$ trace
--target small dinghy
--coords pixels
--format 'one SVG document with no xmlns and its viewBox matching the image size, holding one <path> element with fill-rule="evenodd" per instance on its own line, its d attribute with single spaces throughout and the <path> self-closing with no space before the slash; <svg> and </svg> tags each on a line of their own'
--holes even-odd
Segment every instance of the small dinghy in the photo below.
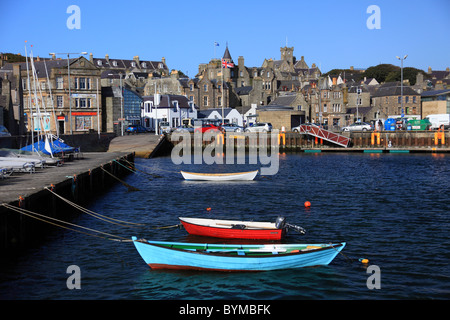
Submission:
<svg viewBox="0 0 450 320">
<path fill-rule="evenodd" d="M 263 240 L 281 240 L 286 234 L 288 228 L 296 231 L 305 235 L 306 231 L 301 227 L 286 223 L 284 217 L 278 217 L 274 223 L 270 222 L 260 222 L 246 221 L 228 220 L 178 217 L 179 219 L 186 230 L 189 234 L 196 235 L 232 239 L 251 239 L 255 240 L 259 239 Z"/>
<path fill-rule="evenodd" d="M 180 171 L 185 180 L 190 180 L 213 181 L 249 181 L 254 180 L 258 172 L 258 170 L 254 171 L 247 172 L 227 173 L 199 173 Z"/>
<path fill-rule="evenodd" d="M 345 246 L 345 242 L 333 244 L 263 244 L 259 245 L 229 244 L 190 243 L 149 241 L 132 237 L 133 242 L 137 250 L 145 262 L 153 269 L 168 269 L 214 271 L 236 272 L 243 271 L 268 271 L 328 265 Z"/>
</svg>

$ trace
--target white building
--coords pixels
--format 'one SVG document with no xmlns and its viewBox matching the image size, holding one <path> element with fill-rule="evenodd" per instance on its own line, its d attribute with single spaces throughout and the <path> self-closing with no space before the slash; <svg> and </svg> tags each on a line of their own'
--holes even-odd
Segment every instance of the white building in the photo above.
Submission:
<svg viewBox="0 0 450 320">
<path fill-rule="evenodd" d="M 158 124 L 162 122 L 168 122 L 172 129 L 181 125 L 181 121 L 188 118 L 193 119 L 197 119 L 197 109 L 192 101 L 189 101 L 187 97 L 179 95 L 157 95 L 155 100 L 155 96 L 144 96 L 143 99 L 142 120 L 142 125 L 148 129 L 155 130 L 156 120 L 158 120 Z"/>
<path fill-rule="evenodd" d="M 224 108 L 223 112 L 224 116 L 225 122 L 233 123 L 239 125 L 239 126 L 243 126 L 243 118 L 241 114 L 236 109 L 228 108 Z M 208 109 L 202 110 L 198 112 L 198 118 L 208 119 L 215 120 L 222 120 L 222 109 L 220 108 L 216 108 L 212 109 Z"/>
</svg>

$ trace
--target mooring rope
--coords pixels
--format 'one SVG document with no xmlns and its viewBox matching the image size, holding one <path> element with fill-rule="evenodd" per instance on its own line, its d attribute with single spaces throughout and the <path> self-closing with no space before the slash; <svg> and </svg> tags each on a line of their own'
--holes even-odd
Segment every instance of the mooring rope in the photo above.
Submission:
<svg viewBox="0 0 450 320">
<path fill-rule="evenodd" d="M 62 200 L 78 209 L 83 212 L 92 216 L 96 218 L 110 223 L 128 227 L 131 226 L 131 227 L 144 226 L 145 224 L 138 223 L 134 223 L 108 217 L 95 212 L 85 208 L 59 195 L 47 187 L 43 188 L 49 191 L 56 196 Z M 121 223 L 112 222 L 116 221 Z M 108 221 L 111 220 L 113 221 Z"/>
<path fill-rule="evenodd" d="M 161 176 L 156 174 L 147 172 L 138 168 L 136 168 L 136 163 L 133 163 L 127 160 L 128 159 L 123 159 L 124 161 L 128 162 L 129 165 L 133 165 L 135 169 L 136 170 L 143 173 L 153 177 L 154 178 L 160 178 Z M 144 168 L 150 169 L 149 168 L 149 167 L 143 165 L 137 164 L 139 165 Z M 167 171 L 170 172 L 172 171 Z"/>
<path fill-rule="evenodd" d="M 7 208 L 11 210 L 22 214 L 37 220 L 56 226 L 69 230 L 96 237 L 112 241 L 121 242 L 131 242 L 132 240 L 127 238 L 107 233 L 93 229 L 77 225 L 50 217 L 39 214 L 25 209 L 16 207 L 6 203 L 1 204 Z M 43 217 L 54 221 L 83 229 L 96 233 L 101 234 L 108 236 L 109 237 L 105 237 L 85 232 L 61 225 L 38 217 Z"/>
<path fill-rule="evenodd" d="M 111 176 L 116 179 L 120 182 L 129 189 L 127 190 L 130 191 L 139 191 L 141 190 L 128 184 L 122 180 L 115 176 L 111 173 L 104 169 L 102 165 L 100 168 L 105 172 Z"/>
</svg>

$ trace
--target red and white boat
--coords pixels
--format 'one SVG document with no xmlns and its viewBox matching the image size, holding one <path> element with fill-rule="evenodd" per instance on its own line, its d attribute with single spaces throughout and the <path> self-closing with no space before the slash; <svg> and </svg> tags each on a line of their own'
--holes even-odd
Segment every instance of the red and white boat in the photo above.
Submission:
<svg viewBox="0 0 450 320">
<path fill-rule="evenodd" d="M 230 220 L 209 219 L 201 218 L 194 218 L 178 217 L 188 233 L 194 235 L 206 236 L 219 238 L 236 239 L 250 239 L 279 240 L 283 238 L 287 232 L 287 228 L 292 228 L 301 233 L 305 233 L 304 229 L 300 227 L 291 225 L 285 223 L 284 218 L 279 217 L 275 223 L 269 222 L 261 222 Z"/>
</svg>

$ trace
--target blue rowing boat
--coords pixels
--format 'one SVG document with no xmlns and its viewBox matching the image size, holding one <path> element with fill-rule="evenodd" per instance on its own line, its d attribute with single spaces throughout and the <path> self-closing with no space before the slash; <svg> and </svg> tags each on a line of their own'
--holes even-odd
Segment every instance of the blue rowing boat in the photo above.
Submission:
<svg viewBox="0 0 450 320">
<path fill-rule="evenodd" d="M 170 269 L 193 270 L 224 271 L 228 272 L 237 271 L 266 271 L 328 265 L 345 246 L 345 242 L 334 244 L 263 244 L 259 245 L 229 244 L 209 244 L 153 241 L 149 241 L 132 237 L 133 242 L 137 250 L 145 262 L 153 269 Z"/>
</svg>

